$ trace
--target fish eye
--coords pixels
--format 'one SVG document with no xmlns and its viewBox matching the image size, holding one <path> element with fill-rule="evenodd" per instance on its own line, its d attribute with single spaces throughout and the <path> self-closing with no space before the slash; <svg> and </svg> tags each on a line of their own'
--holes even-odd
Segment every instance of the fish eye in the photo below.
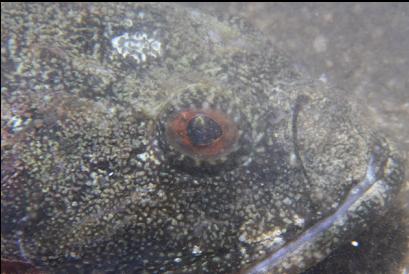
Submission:
<svg viewBox="0 0 409 274">
<path fill-rule="evenodd" d="M 158 120 L 158 141 L 160 149 L 164 154 L 169 164 L 189 172 L 206 171 L 213 173 L 217 171 L 232 169 L 248 158 L 251 147 L 251 128 L 245 116 L 232 98 L 228 92 L 201 86 L 181 92 L 178 97 L 170 100 L 169 104 L 165 106 Z"/>
<path fill-rule="evenodd" d="M 237 126 L 231 118 L 220 112 L 215 110 L 186 110 L 178 113 L 167 122 L 166 136 L 171 144 L 181 151 L 195 158 L 204 160 L 217 158 L 227 153 L 232 149 L 234 144 L 237 140 L 238 134 Z"/>
</svg>

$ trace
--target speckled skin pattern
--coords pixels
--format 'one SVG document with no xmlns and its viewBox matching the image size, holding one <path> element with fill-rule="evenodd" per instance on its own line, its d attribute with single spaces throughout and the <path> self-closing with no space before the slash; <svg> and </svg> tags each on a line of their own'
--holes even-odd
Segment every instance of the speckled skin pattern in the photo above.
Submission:
<svg viewBox="0 0 409 274">
<path fill-rule="evenodd" d="M 196 11 L 165 5 L 111 4 L 2 4 L 1 31 L 1 248 L 2 260 L 24 262 L 50 273 L 134 272 L 215 273 L 247 272 L 252 273 L 299 273 L 322 259 L 350 236 L 363 231 L 372 221 L 383 214 L 395 196 L 403 177 L 402 163 L 388 142 L 362 124 L 354 107 L 323 83 L 306 79 L 288 62 L 286 57 L 250 26 L 235 17 L 216 18 Z M 237 125 L 237 136 L 233 144 L 211 158 L 181 148 L 168 132 L 168 126 L 174 117 L 185 110 L 203 110 L 222 113 Z"/>
</svg>

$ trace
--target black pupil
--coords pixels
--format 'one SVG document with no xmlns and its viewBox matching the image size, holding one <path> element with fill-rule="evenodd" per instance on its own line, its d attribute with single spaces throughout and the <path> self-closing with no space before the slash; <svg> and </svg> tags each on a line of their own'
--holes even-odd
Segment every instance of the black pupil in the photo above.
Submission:
<svg viewBox="0 0 409 274">
<path fill-rule="evenodd" d="M 222 130 L 218 123 L 206 116 L 201 114 L 196 116 L 189 121 L 187 128 L 187 132 L 192 144 L 199 146 L 205 146 L 210 144 L 220 137 L 222 134 Z"/>
</svg>

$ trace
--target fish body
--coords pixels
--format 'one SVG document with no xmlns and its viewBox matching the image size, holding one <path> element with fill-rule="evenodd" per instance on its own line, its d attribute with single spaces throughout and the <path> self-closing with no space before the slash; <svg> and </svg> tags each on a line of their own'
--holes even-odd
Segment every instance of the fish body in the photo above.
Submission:
<svg viewBox="0 0 409 274">
<path fill-rule="evenodd" d="M 2 112 L 1 201 L 2 261 L 20 262 L 51 273 L 123 272 L 128 273 L 299 273 L 324 258 L 341 243 L 366 229 L 373 220 L 384 214 L 396 195 L 403 180 L 403 163 L 389 142 L 373 131 L 359 117 L 359 111 L 335 90 L 300 73 L 287 57 L 252 27 L 239 19 L 227 16 L 216 17 L 176 6 L 161 4 L 99 4 L 2 4 L 1 95 Z"/>
</svg>

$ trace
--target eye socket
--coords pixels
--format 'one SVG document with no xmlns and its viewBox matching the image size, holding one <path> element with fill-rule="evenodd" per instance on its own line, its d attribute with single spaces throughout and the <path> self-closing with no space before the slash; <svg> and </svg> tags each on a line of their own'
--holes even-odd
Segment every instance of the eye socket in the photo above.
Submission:
<svg viewBox="0 0 409 274">
<path fill-rule="evenodd" d="M 221 112 L 214 110 L 186 110 L 180 112 L 170 119 L 166 131 L 166 135 L 170 143 L 178 149 L 195 158 L 204 159 L 212 159 L 217 158 L 231 151 L 233 144 L 238 140 L 238 129 L 236 124 L 231 119 Z"/>
<path fill-rule="evenodd" d="M 252 128 L 245 114 L 241 111 L 243 103 L 229 90 L 220 88 L 216 85 L 196 84 L 177 92 L 175 97 L 171 98 L 161 111 L 156 124 L 158 158 L 167 159 L 166 163 L 170 166 L 198 176 L 203 172 L 214 174 L 232 169 L 247 161 L 252 149 Z"/>
</svg>

